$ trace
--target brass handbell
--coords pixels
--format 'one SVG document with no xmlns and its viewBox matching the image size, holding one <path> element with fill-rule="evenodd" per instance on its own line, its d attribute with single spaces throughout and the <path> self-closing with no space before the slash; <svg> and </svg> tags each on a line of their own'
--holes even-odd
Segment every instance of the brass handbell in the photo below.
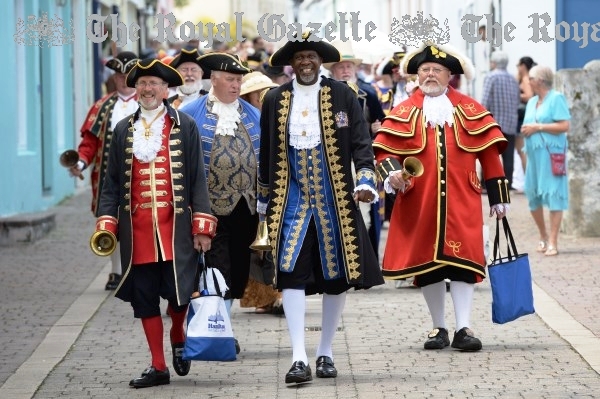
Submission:
<svg viewBox="0 0 600 399">
<path fill-rule="evenodd" d="M 72 150 L 67 150 L 62 153 L 59 160 L 61 165 L 64 167 L 69 168 L 76 166 L 79 160 L 79 156 L 78 151 L 70 149 Z M 84 176 L 83 175 L 79 175 L 79 180 L 84 180 Z"/>
<path fill-rule="evenodd" d="M 266 220 L 260 220 L 258 225 L 256 237 L 250 246 L 250 249 L 260 251 L 271 251 L 272 247 L 269 242 L 268 229 Z"/>
<path fill-rule="evenodd" d="M 417 177 L 422 175 L 424 171 L 423 165 L 421 161 L 414 157 L 410 156 L 406 157 L 403 163 L 403 168 L 401 173 L 404 180 L 407 180 L 413 177 Z"/>
<path fill-rule="evenodd" d="M 93 253 L 99 256 L 108 256 L 112 254 L 116 249 L 117 241 L 116 237 L 111 231 L 105 230 L 101 230 L 94 232 L 90 239 L 90 246 Z"/>
</svg>

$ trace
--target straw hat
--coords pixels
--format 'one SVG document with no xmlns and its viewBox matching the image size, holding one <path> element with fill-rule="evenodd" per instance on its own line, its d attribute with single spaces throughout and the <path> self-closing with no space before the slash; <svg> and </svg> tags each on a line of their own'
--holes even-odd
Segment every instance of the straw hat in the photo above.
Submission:
<svg viewBox="0 0 600 399">
<path fill-rule="evenodd" d="M 334 40 L 330 43 L 338 50 L 341 56 L 339 62 L 343 62 L 346 61 L 354 63 L 357 66 L 361 64 L 363 60 L 356 57 L 351 40 L 343 41 L 339 39 Z M 332 62 L 330 63 L 324 63 L 323 67 L 329 70 L 336 62 Z"/>
<path fill-rule="evenodd" d="M 256 91 L 260 91 L 268 88 L 277 87 L 278 85 L 273 82 L 269 77 L 260 72 L 252 72 L 245 75 L 242 79 L 242 84 L 240 94 L 241 95 L 247 94 Z"/>
</svg>

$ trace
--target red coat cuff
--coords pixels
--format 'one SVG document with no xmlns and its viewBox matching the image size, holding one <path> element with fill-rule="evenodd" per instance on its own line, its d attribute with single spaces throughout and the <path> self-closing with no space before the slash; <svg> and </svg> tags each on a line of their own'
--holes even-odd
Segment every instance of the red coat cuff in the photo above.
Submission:
<svg viewBox="0 0 600 399">
<path fill-rule="evenodd" d="M 203 234 L 208 236 L 212 239 L 216 234 L 217 222 L 217 218 L 212 215 L 198 212 L 194 212 L 192 219 L 192 231 L 194 235 Z"/>
<path fill-rule="evenodd" d="M 118 228 L 118 219 L 112 216 L 104 215 L 97 218 L 96 225 L 96 231 L 109 231 L 116 236 Z"/>
</svg>

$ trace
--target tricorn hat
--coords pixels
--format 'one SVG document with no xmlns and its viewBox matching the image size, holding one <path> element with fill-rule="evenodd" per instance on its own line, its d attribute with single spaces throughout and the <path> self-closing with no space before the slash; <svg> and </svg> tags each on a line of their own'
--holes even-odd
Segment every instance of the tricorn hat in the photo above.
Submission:
<svg viewBox="0 0 600 399">
<path fill-rule="evenodd" d="M 401 63 L 402 70 L 406 73 L 411 74 L 417 74 L 419 66 L 424 63 L 429 62 L 437 63 L 449 69 L 452 74 L 464 74 L 466 78 L 470 80 L 473 75 L 474 68 L 470 60 L 453 47 L 449 45 L 440 45 L 430 42 L 426 42 L 418 49 L 406 55 L 403 59 Z"/>
<path fill-rule="evenodd" d="M 340 55 L 340 62 L 348 61 L 352 63 L 357 66 L 361 64 L 363 60 L 360 58 L 356 58 L 355 54 L 351 40 L 342 41 L 341 39 L 336 39 L 331 42 L 331 45 L 335 47 L 339 51 Z M 323 65 L 326 69 L 330 69 L 335 63 L 324 63 Z"/>
<path fill-rule="evenodd" d="M 105 65 L 109 68 L 116 72 L 126 74 L 132 69 L 135 64 L 139 59 L 135 53 L 128 51 L 124 51 L 117 54 L 117 56 L 107 61 Z"/>
<path fill-rule="evenodd" d="M 191 49 L 187 49 L 183 48 L 173 59 L 169 64 L 171 66 L 175 69 L 183 63 L 187 62 L 191 62 L 199 65 L 197 58 L 201 56 L 197 48 Z"/>
<path fill-rule="evenodd" d="M 341 58 L 340 52 L 331 44 L 320 39 L 310 40 L 310 32 L 308 32 L 303 34 L 299 40 L 296 36 L 293 41 L 288 41 L 285 45 L 272 54 L 269 60 L 269 64 L 272 66 L 283 66 L 290 65 L 290 61 L 296 52 L 313 50 L 317 52 L 322 59 L 322 63 L 332 63 L 339 62 Z"/>
<path fill-rule="evenodd" d="M 269 77 L 260 72 L 256 71 L 245 75 L 242 80 L 240 95 L 242 95 L 256 91 L 278 86 L 277 84 L 272 81 Z"/>
<path fill-rule="evenodd" d="M 203 79 L 206 79 L 210 77 L 211 71 L 222 71 L 235 74 L 245 74 L 251 72 L 251 70 L 243 65 L 238 57 L 227 53 L 213 52 L 198 57 L 198 63 L 202 68 L 204 72 Z"/>
<path fill-rule="evenodd" d="M 176 87 L 184 84 L 183 78 L 179 72 L 169 65 L 167 65 L 159 60 L 155 59 L 146 59 L 142 60 L 139 60 L 127 75 L 126 82 L 128 87 L 134 87 L 139 78 L 145 76 L 153 76 L 159 78 L 168 83 L 168 87 Z"/>
</svg>

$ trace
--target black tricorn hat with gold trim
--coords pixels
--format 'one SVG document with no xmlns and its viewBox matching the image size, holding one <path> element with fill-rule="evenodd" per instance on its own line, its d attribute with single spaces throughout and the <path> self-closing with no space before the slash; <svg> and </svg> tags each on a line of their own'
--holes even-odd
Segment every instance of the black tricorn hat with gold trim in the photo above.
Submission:
<svg viewBox="0 0 600 399">
<path fill-rule="evenodd" d="M 159 60 L 151 58 L 139 60 L 127 75 L 126 82 L 128 87 L 134 87 L 139 78 L 145 76 L 152 76 L 160 78 L 168 84 L 168 87 L 176 87 L 184 84 L 183 78 L 179 72 L 169 65 L 165 64 Z"/>
<path fill-rule="evenodd" d="M 426 42 L 418 49 L 408 54 L 402 59 L 401 66 L 404 72 L 410 74 L 417 74 L 419 66 L 426 62 L 430 62 L 437 63 L 449 69 L 452 74 L 464 74 L 467 79 L 471 79 L 473 75 L 473 66 L 469 59 L 460 53 L 460 51 L 449 45 L 440 45 L 430 42 Z"/>
<path fill-rule="evenodd" d="M 334 46 L 327 42 L 320 39 L 310 40 L 310 33 L 304 33 L 299 40 L 296 36 L 294 41 L 289 41 L 282 47 L 272 54 L 269 60 L 269 64 L 272 66 L 283 66 L 290 65 L 290 61 L 296 52 L 303 51 L 309 51 L 311 50 L 317 52 L 322 59 L 322 63 L 335 63 L 341 61 L 341 56 L 339 51 Z"/>
<path fill-rule="evenodd" d="M 191 62 L 200 65 L 197 59 L 201 56 L 197 48 L 191 49 L 187 49 L 183 48 L 173 59 L 169 64 L 169 65 L 175 69 L 183 63 L 187 62 Z"/>
<path fill-rule="evenodd" d="M 109 68 L 116 72 L 126 74 L 130 71 L 139 59 L 135 53 L 128 51 L 122 51 L 113 58 L 107 61 L 105 65 Z"/>
<path fill-rule="evenodd" d="M 201 56 L 197 59 L 204 72 L 203 79 L 206 79 L 210 77 L 211 71 L 222 71 L 235 74 L 246 74 L 252 72 L 252 70 L 244 66 L 240 59 L 236 56 L 227 53 L 216 52 L 210 53 Z"/>
</svg>

